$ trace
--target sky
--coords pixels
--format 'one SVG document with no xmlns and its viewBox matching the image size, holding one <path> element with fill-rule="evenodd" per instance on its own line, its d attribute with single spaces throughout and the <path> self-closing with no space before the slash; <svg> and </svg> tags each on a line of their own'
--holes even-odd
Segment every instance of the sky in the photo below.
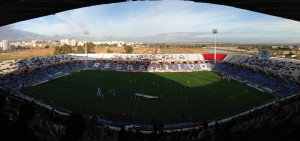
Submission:
<svg viewBox="0 0 300 141">
<path fill-rule="evenodd" d="M 242 42 L 249 43 L 262 42 L 279 43 L 283 42 L 300 43 L 300 22 L 277 17 L 241 9 L 220 5 L 199 3 L 183 1 L 144 1 L 142 2 L 126 2 L 95 6 L 66 11 L 52 15 L 15 23 L 10 26 L 17 30 L 26 31 L 48 36 L 56 36 L 68 38 L 73 38 L 79 40 L 84 40 L 83 30 L 89 30 L 88 40 L 107 41 L 112 40 L 116 40 L 144 42 L 212 42 L 214 39 L 212 33 L 212 29 L 218 29 L 217 39 L 221 42 Z"/>
</svg>

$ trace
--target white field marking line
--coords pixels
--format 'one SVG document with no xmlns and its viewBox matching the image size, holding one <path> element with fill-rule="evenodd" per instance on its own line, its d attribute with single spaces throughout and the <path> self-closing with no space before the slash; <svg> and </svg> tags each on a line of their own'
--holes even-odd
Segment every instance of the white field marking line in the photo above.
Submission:
<svg viewBox="0 0 300 141">
<path fill-rule="evenodd" d="M 141 93 L 143 89 L 147 78 L 148 76 L 147 74 L 144 80 L 142 87 L 141 85 L 141 91 L 140 89 Z M 135 107 L 134 110 L 133 114 L 135 115 L 137 108 L 140 100 L 140 98 L 137 102 Z"/>
</svg>

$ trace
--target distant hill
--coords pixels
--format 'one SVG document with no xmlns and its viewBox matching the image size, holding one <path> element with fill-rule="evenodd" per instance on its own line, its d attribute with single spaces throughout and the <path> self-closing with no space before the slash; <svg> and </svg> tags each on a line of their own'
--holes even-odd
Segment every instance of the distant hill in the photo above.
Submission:
<svg viewBox="0 0 300 141">
<path fill-rule="evenodd" d="M 143 36 L 135 37 L 117 37 L 112 36 L 108 37 L 98 37 L 88 36 L 88 41 L 120 41 L 131 42 L 156 43 L 172 43 L 185 42 L 183 43 L 199 42 L 214 43 L 214 39 L 212 35 L 207 33 L 187 32 L 176 32 L 174 33 L 164 33 L 152 35 Z M 71 39 L 80 40 L 84 40 L 84 35 L 60 35 L 48 36 L 22 30 L 16 29 L 11 25 L 6 26 L 0 27 L 0 41 L 4 40 L 15 41 L 21 41 L 42 40 L 46 41 L 50 40 Z M 272 43 L 291 44 L 300 43 L 297 37 L 288 37 L 290 38 L 284 37 L 256 37 L 250 38 L 230 37 L 222 36 L 217 38 L 217 42 L 226 43 L 246 43 L 253 44 Z M 210 35 L 212 37 L 206 37 Z"/>
<path fill-rule="evenodd" d="M 0 27 L 0 41 L 4 40 L 15 41 L 23 41 L 40 40 L 49 40 L 53 39 L 53 37 L 42 35 L 30 32 L 14 29 L 13 26 L 2 26 L 4 27 Z"/>
</svg>

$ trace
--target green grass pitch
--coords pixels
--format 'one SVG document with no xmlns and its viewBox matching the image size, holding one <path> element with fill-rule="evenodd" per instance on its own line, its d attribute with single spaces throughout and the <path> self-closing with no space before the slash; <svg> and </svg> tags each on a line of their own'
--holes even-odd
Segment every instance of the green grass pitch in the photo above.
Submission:
<svg viewBox="0 0 300 141">
<path fill-rule="evenodd" d="M 75 112 L 81 111 L 85 106 L 91 111 L 95 111 L 103 118 L 111 119 L 111 112 L 116 111 L 123 111 L 127 114 L 134 114 L 134 121 L 130 122 L 141 123 L 146 123 L 152 119 L 159 119 L 166 123 L 186 122 L 188 118 L 192 118 L 192 121 L 217 120 L 236 114 L 271 101 L 274 100 L 274 96 L 269 94 L 260 92 L 246 85 L 233 80 L 228 81 L 227 79 L 223 80 L 222 75 L 214 72 L 187 72 L 155 73 L 113 72 L 105 71 L 83 71 L 66 77 L 62 77 L 43 84 L 38 85 L 33 87 L 25 88 L 22 92 L 37 99 L 41 99 L 45 102 L 52 100 L 56 105 Z M 159 100 L 147 99 L 131 99 L 135 92 L 159 97 Z M 97 88 L 100 87 L 104 96 L 103 100 L 97 97 Z M 106 93 L 110 89 L 114 89 L 118 91 L 115 96 Z M 109 115 L 103 113 L 108 110 Z"/>
</svg>

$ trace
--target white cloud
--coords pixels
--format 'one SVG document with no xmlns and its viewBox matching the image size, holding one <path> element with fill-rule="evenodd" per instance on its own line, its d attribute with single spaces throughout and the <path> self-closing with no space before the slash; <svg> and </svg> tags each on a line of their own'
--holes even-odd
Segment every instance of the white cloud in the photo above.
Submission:
<svg viewBox="0 0 300 141">
<path fill-rule="evenodd" d="M 189 2 L 174 2 L 164 1 L 162 2 L 135 2 L 119 3 L 108 5 L 102 5 L 78 9 L 56 14 L 51 17 L 44 17 L 15 24 L 18 29 L 46 35 L 60 35 L 67 34 L 75 36 L 82 36 L 84 28 L 90 30 L 89 36 L 99 39 L 105 39 L 135 37 L 130 39 L 137 39 L 140 37 L 150 37 L 154 38 L 153 35 L 159 35 L 162 33 L 181 33 L 186 32 L 188 36 L 179 35 L 182 38 L 190 39 L 190 33 L 204 33 L 211 34 L 211 29 L 215 28 L 219 29 L 220 33 L 218 36 L 225 38 L 232 37 L 263 37 L 276 36 L 274 37 L 285 36 L 294 33 L 294 36 L 300 36 L 300 23 L 298 22 L 256 13 L 249 11 L 224 6 Z M 261 18 L 249 20 L 246 17 L 250 15 L 261 16 Z M 198 35 L 192 34 L 194 36 L 205 36 L 207 37 L 212 35 L 196 34 Z M 175 34 L 169 34 L 170 38 Z"/>
</svg>

